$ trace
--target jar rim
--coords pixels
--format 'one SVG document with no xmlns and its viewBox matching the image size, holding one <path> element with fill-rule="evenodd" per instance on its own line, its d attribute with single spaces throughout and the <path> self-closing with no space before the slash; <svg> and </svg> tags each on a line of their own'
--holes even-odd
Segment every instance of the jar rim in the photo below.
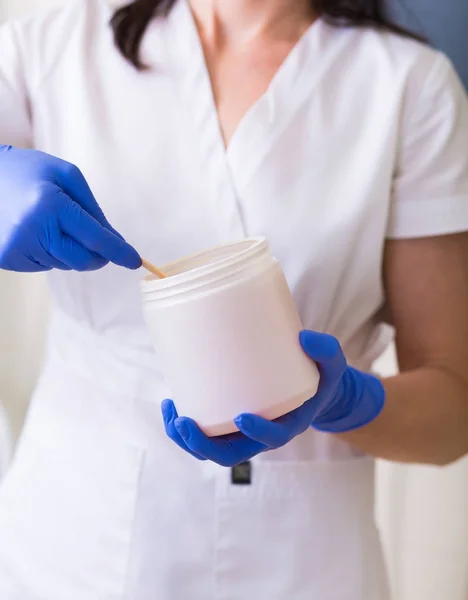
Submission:
<svg viewBox="0 0 468 600">
<path fill-rule="evenodd" d="M 268 249 L 268 243 L 265 237 L 252 237 L 212 247 L 206 250 L 178 259 L 160 267 L 163 272 L 167 274 L 168 278 L 160 279 L 149 273 L 141 282 L 142 293 L 173 291 L 179 286 L 183 287 L 190 284 L 195 285 L 206 278 L 221 276 L 232 269 L 241 268 L 243 264 L 248 263 L 263 255 Z M 185 265 L 189 267 L 181 269 Z"/>
</svg>

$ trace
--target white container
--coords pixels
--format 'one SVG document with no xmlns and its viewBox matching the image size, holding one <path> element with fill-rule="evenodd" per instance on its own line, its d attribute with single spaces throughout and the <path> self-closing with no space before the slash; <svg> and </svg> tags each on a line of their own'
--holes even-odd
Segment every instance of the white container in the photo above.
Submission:
<svg viewBox="0 0 468 600">
<path fill-rule="evenodd" d="M 317 367 L 304 353 L 298 340 L 302 326 L 280 265 L 271 255 L 265 238 L 254 238 L 221 246 L 160 268 L 169 276 L 161 281 L 150 275 L 142 283 L 144 313 L 160 363 L 161 371 L 170 387 L 179 416 L 192 417 L 209 437 L 237 431 L 232 419 L 242 412 L 254 413 L 272 420 L 300 406 L 317 392 L 319 377 Z"/>
</svg>

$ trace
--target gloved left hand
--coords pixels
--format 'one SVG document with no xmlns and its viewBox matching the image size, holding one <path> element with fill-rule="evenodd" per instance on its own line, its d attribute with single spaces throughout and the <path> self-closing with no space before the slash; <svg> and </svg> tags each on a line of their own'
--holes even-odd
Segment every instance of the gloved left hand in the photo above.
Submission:
<svg viewBox="0 0 468 600">
<path fill-rule="evenodd" d="M 311 426 L 317 430 L 333 433 L 342 433 L 364 426 L 376 418 L 382 410 L 385 400 L 385 392 L 382 383 L 375 377 L 348 366 L 339 343 L 333 336 L 304 330 L 300 335 L 302 347 L 308 356 L 317 363 L 321 377 L 317 394 L 298 408 L 274 421 L 269 421 L 252 414 L 242 414 L 233 419 L 240 432 L 214 438 L 207 437 L 192 419 L 178 416 L 174 403 L 170 400 L 165 400 L 162 404 L 162 412 L 167 435 L 184 450 L 200 460 L 210 460 L 222 466 L 232 466 L 246 461 L 260 453 L 283 446 Z"/>
</svg>

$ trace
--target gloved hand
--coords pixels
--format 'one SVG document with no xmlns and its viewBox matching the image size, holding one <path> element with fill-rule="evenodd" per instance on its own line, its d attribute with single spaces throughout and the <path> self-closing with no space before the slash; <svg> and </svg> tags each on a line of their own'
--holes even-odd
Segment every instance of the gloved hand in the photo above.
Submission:
<svg viewBox="0 0 468 600">
<path fill-rule="evenodd" d="M 38 151 L 18 149 L 0 144 L 0 269 L 28 272 L 49 270 L 53 268 L 82 271 L 99 269 L 109 262 L 135 270 L 141 266 L 141 260 L 137 252 L 110 226 L 78 168 L 69 163 Z"/>
<path fill-rule="evenodd" d="M 272 422 L 251 414 L 241 414 L 233 420 L 241 432 L 215 438 L 207 438 L 193 420 L 185 417 L 178 417 L 175 406 L 171 400 L 165 400 L 162 404 L 163 418 L 167 435 L 179 446 L 200 460 L 208 459 L 222 466 L 233 466 L 248 460 L 261 452 L 281 447 L 311 426 L 317 430 L 334 433 L 342 433 L 366 425 L 378 416 L 384 406 L 385 392 L 382 383 L 375 377 L 348 366 L 338 341 L 332 336 L 305 330 L 299 335 L 302 346 L 309 357 L 317 363 L 321 377 L 317 394 L 300 407 Z"/>
</svg>

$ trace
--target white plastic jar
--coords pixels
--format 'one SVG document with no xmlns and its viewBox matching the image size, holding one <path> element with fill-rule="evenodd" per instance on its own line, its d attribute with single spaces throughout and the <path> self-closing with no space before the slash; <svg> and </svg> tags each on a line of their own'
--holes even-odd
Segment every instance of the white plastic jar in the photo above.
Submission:
<svg viewBox="0 0 468 600">
<path fill-rule="evenodd" d="M 141 282 L 144 313 L 160 363 L 160 368 L 170 388 L 179 415 L 192 417 L 209 437 L 237 431 L 232 418 L 243 412 L 254 413 L 272 420 L 300 406 L 317 392 L 319 377 L 317 367 L 303 352 L 299 342 L 301 323 L 279 262 L 271 255 L 267 241 L 262 238 L 252 238 L 218 247 L 161 267 L 168 277 L 164 280 L 149 276 Z"/>
</svg>

